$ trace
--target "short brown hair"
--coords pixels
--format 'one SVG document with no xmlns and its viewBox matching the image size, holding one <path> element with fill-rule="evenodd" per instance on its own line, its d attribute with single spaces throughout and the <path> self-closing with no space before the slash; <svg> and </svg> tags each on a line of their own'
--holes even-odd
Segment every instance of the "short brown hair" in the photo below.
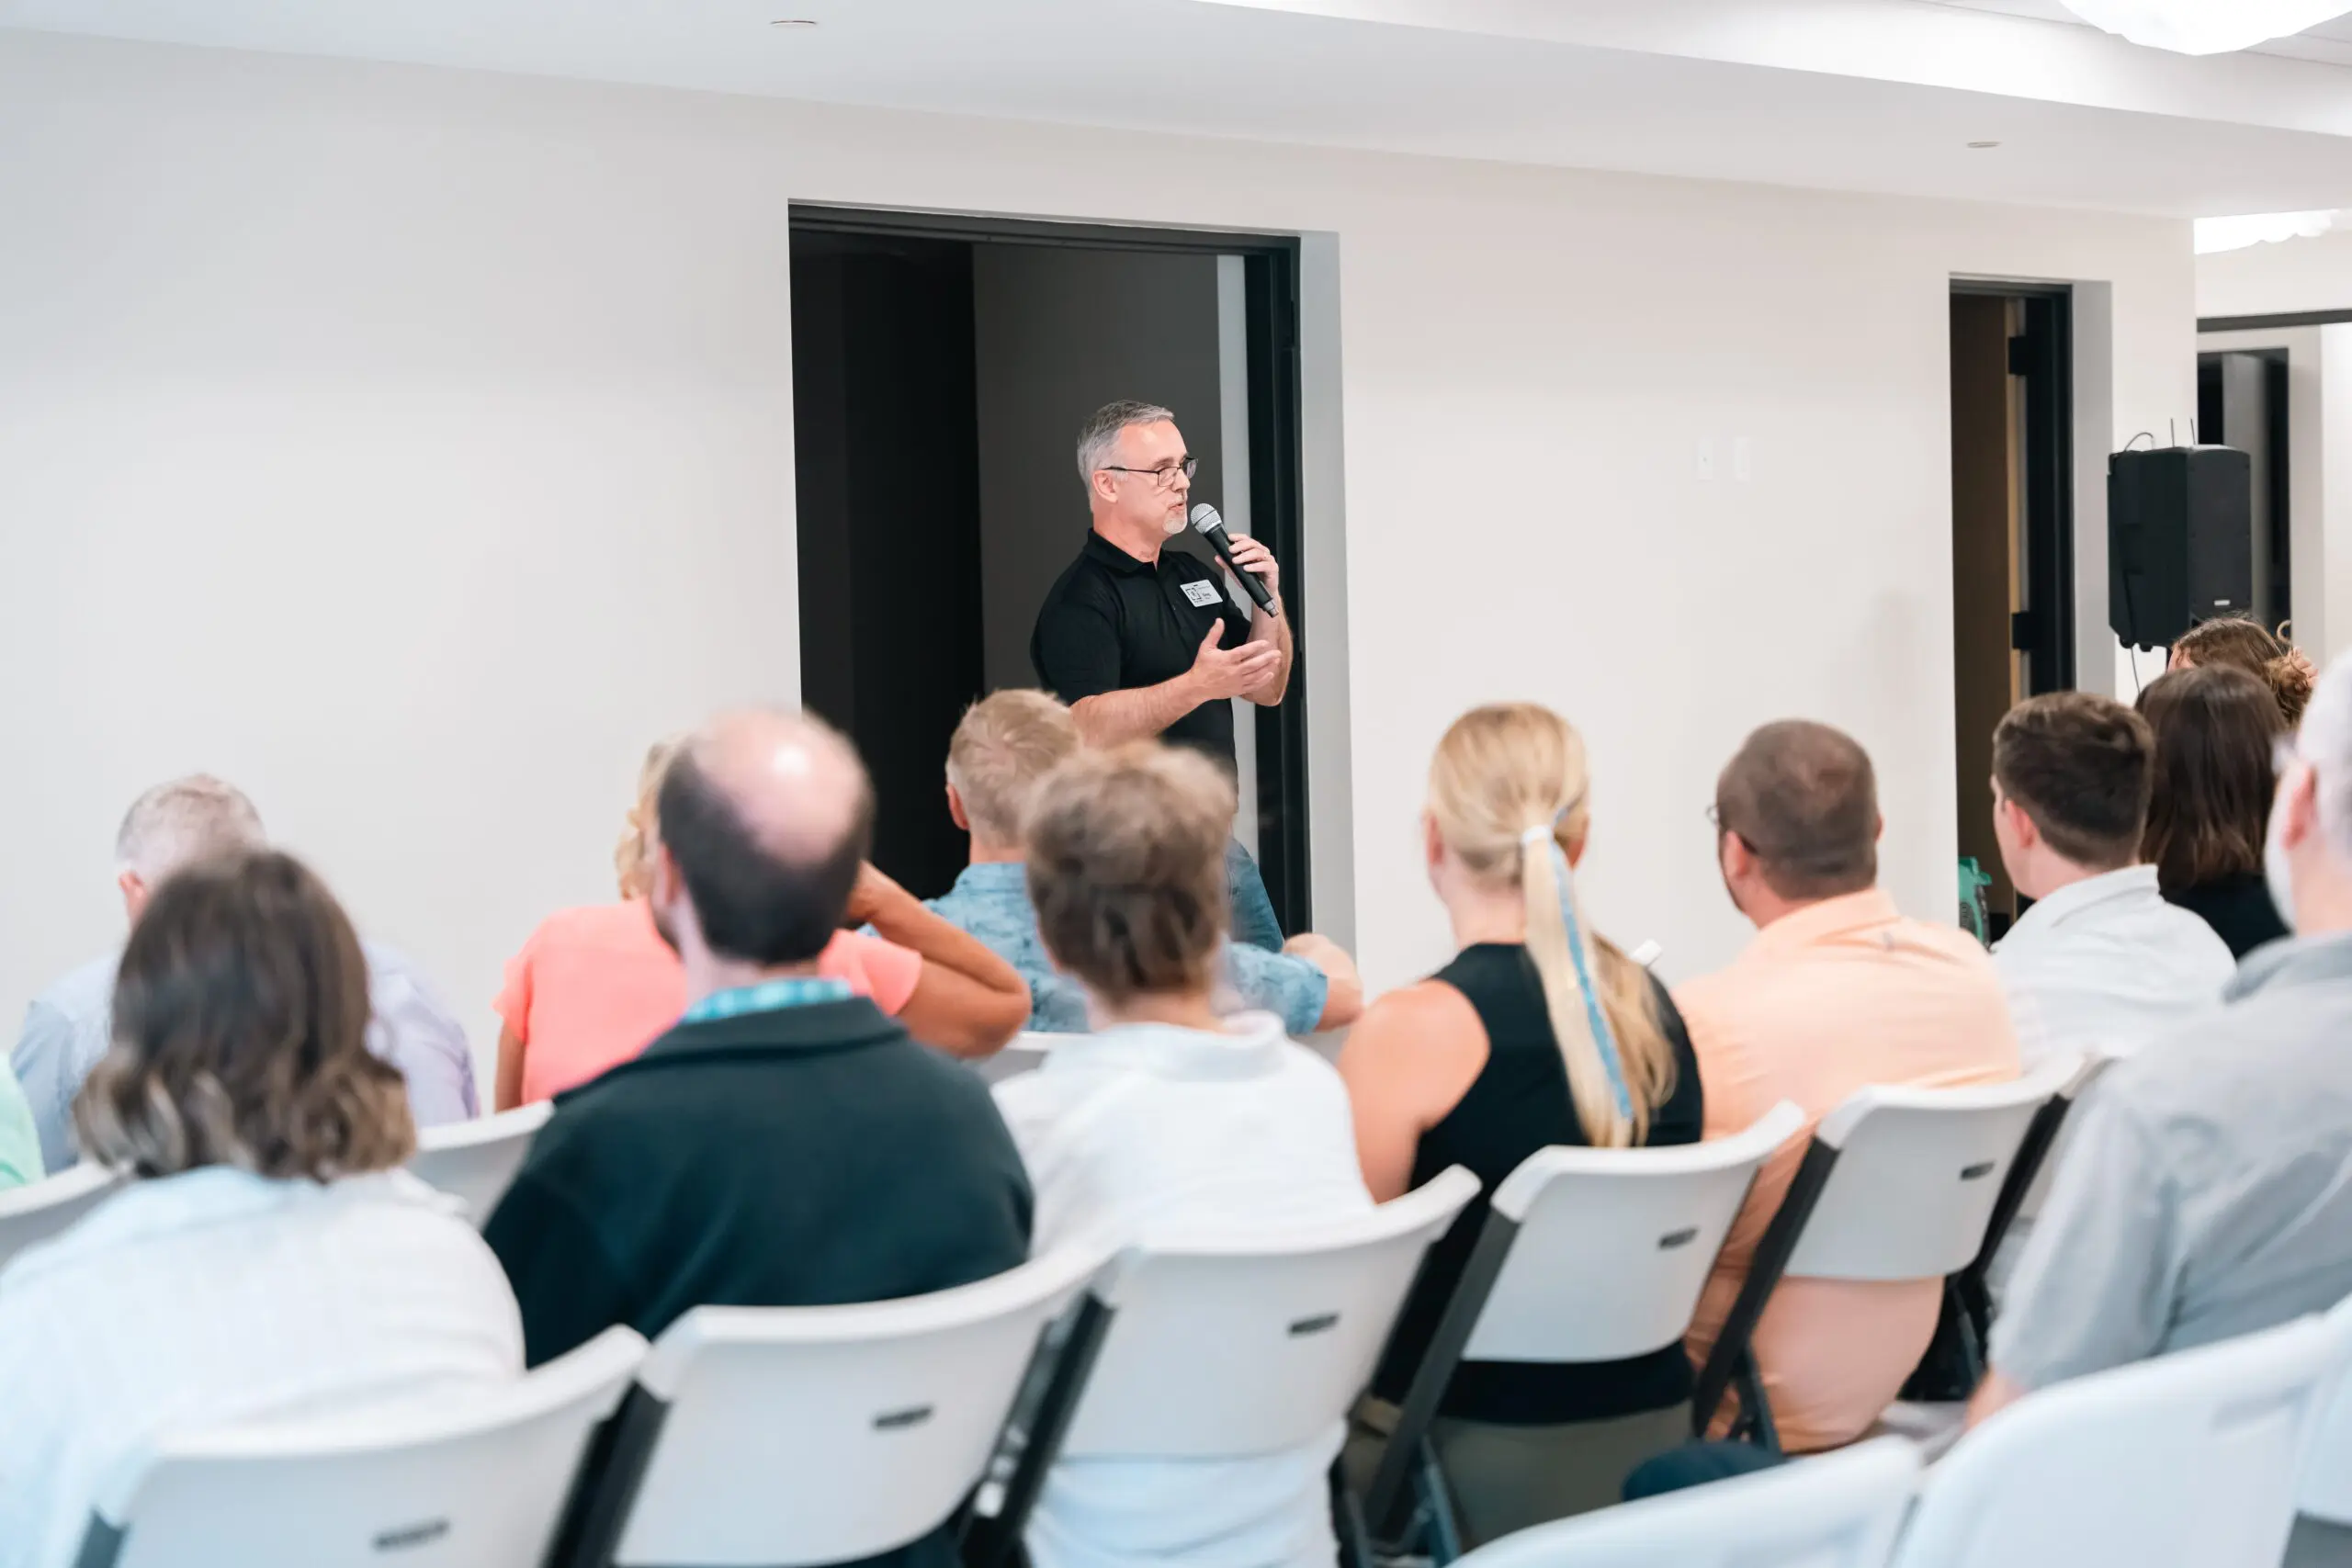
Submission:
<svg viewBox="0 0 2352 1568">
<path fill-rule="evenodd" d="M 945 767 L 947 782 L 956 788 L 974 831 L 999 845 L 1018 841 L 1028 802 L 1041 780 L 1079 750 L 1080 739 L 1073 716 L 1062 704 L 1041 691 L 1016 689 L 998 692 L 969 706 L 952 737 Z"/>
<path fill-rule="evenodd" d="M 1880 824 L 1872 765 L 1864 749 L 1839 729 L 1812 721 L 1784 719 L 1754 730 L 1719 776 L 1715 795 L 1720 829 L 1739 837 L 1758 857 L 1765 884 L 1783 899 L 1820 899 L 1869 888 L 1876 880 L 1876 843 Z"/>
<path fill-rule="evenodd" d="M 324 1179 L 398 1166 L 414 1150 L 414 1130 L 401 1073 L 374 1056 L 366 1041 L 371 1012 L 368 967 L 351 924 L 323 883 L 291 856 L 265 851 L 199 863 L 165 880 L 136 922 L 119 965 L 112 1010 L 113 1046 L 86 1081 L 74 1108 L 83 1149 L 96 1160 L 153 1178 L 221 1164 L 271 1178 Z"/>
<path fill-rule="evenodd" d="M 2145 828 L 2152 785 L 2153 733 L 2143 717 L 2110 698 L 2085 692 L 2061 692 L 2030 698 L 2010 710 L 1996 728 L 1993 744 L 1993 772 L 2002 794 L 2020 807 L 2052 849 L 2073 863 L 2095 870 L 2113 870 L 2133 863 Z"/>
<path fill-rule="evenodd" d="M 2162 889 L 2172 892 L 2260 870 L 2275 783 L 2272 744 L 2284 730 L 2283 717 L 2270 690 L 2239 667 L 2217 663 L 2193 666 L 2164 675 L 2143 690 L 2137 704 L 2154 736 L 2154 786 L 2141 857 L 2157 867 Z"/>
<path fill-rule="evenodd" d="M 1097 752 L 1082 751 L 1046 779 L 1035 793 L 1028 820 L 1027 884 L 1046 947 L 1056 964 L 1104 999 L 1118 1003 L 1139 994 L 1183 992 L 1206 987 L 1229 919 L 1223 859 L 1235 808 L 1234 786 L 1216 764 L 1197 752 L 1145 741 Z"/>
</svg>

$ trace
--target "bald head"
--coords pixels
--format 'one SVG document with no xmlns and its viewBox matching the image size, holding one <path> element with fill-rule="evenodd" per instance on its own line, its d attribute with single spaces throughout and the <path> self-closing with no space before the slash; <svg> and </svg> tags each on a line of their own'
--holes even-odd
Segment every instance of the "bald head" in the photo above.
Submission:
<svg viewBox="0 0 2352 1568">
<path fill-rule="evenodd" d="M 686 739 L 669 765 L 658 797 L 657 817 L 661 847 L 675 864 L 705 942 L 720 956 L 772 966 L 816 959 L 838 930 L 871 837 L 873 804 L 865 772 L 845 739 L 814 716 L 764 709 L 723 714 Z"/>
<path fill-rule="evenodd" d="M 1876 882 L 1876 842 L 1880 829 L 1873 768 L 1864 749 L 1839 729 L 1812 721 L 1790 720 L 1766 725 L 1750 735 L 1719 777 L 1715 802 L 1721 829 L 1740 839 L 1755 855 L 1766 886 L 1784 900 L 1816 900 L 1867 889 Z"/>
</svg>

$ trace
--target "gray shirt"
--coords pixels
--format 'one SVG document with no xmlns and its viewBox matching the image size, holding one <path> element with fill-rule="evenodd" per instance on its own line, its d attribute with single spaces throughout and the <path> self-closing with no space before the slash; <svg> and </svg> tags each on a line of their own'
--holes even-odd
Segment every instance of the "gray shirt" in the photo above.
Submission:
<svg viewBox="0 0 2352 1568">
<path fill-rule="evenodd" d="M 119 953 L 107 953 L 66 974 L 31 1003 L 10 1062 L 30 1104 L 47 1172 L 55 1175 L 76 1162 L 70 1109 L 82 1083 L 111 1043 L 111 1004 Z M 462 1027 L 432 993 L 409 960 L 394 948 L 364 942 L 375 1015 L 369 1029 L 369 1048 L 404 1075 L 413 1119 L 420 1127 L 470 1119 L 479 1111 L 470 1050 Z"/>
<path fill-rule="evenodd" d="M 2075 1113 L 2080 1119 L 1994 1330 L 1991 1361 L 2003 1375 L 2031 1388 L 2279 1325 L 2352 1295 L 2352 932 L 2278 942 L 2250 955 L 2222 994 L 2222 1008 L 2161 1037 L 2107 1072 Z"/>
</svg>

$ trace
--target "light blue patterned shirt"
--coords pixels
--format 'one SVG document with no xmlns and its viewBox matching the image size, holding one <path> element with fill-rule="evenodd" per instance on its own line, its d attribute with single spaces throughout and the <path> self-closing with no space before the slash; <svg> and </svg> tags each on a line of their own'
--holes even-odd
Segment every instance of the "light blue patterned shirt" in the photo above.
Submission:
<svg viewBox="0 0 2352 1568">
<path fill-rule="evenodd" d="M 1081 1033 L 1091 1031 L 1082 988 L 1056 971 L 1046 953 L 1025 885 L 1025 866 L 1020 862 L 968 864 L 949 892 L 925 903 L 937 914 L 978 938 L 1014 967 L 1030 987 L 1033 1012 L 1027 1029 L 1038 1032 Z M 1219 1004 L 1232 1010 L 1268 1011 L 1282 1019 L 1285 1033 L 1297 1036 L 1313 1032 L 1326 1007 L 1329 981 L 1323 972 L 1303 958 L 1246 945 L 1227 943 L 1223 966 L 1225 984 Z"/>
<path fill-rule="evenodd" d="M 107 953 L 66 974 L 31 1003 L 10 1061 L 31 1108 L 47 1171 L 54 1175 L 75 1163 L 70 1108 L 85 1077 L 111 1044 L 111 1002 L 120 953 Z M 414 1122 L 421 1127 L 467 1120 L 480 1113 L 470 1051 L 463 1028 L 435 997 L 405 955 L 380 943 L 363 942 L 375 1015 L 368 1035 L 371 1050 L 403 1074 Z"/>
</svg>

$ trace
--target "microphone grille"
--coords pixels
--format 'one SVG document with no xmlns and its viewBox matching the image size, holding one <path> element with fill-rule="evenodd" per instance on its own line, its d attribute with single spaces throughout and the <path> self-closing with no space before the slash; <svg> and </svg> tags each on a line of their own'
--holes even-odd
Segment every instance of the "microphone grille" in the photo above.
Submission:
<svg viewBox="0 0 2352 1568">
<path fill-rule="evenodd" d="M 1221 530 L 1224 526 L 1220 514 L 1212 504 L 1202 502 L 1192 507 L 1190 513 L 1190 525 L 1194 531 L 1204 534 Z"/>
</svg>

